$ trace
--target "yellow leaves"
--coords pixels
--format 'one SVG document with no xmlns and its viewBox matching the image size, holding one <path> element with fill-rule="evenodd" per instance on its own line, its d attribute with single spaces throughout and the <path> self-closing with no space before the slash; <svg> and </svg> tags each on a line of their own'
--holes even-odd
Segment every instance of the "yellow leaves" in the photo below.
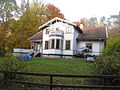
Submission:
<svg viewBox="0 0 120 90">
<path fill-rule="evenodd" d="M 19 59 L 18 58 L 20 57 L 11 57 L 9 58 L 5 59 L 7 60 L 2 60 L 0 64 L 0 68 L 1 70 L 14 71 L 24 71 L 26 67 L 27 63 L 23 61 L 19 61 Z"/>
</svg>

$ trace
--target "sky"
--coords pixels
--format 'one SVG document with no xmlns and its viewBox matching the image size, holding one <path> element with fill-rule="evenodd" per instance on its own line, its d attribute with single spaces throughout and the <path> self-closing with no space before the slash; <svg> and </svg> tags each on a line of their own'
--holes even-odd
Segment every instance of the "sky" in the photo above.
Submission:
<svg viewBox="0 0 120 90">
<path fill-rule="evenodd" d="M 40 0 L 44 3 L 50 3 L 57 7 L 61 10 L 61 13 L 63 13 L 66 19 L 70 20 L 71 21 L 78 21 L 81 19 L 79 18 L 84 18 L 97 17 L 98 19 L 103 16 L 108 17 L 110 17 L 110 15 L 117 15 L 119 13 L 120 9 L 120 0 Z M 18 1 L 20 0 L 16 0 Z"/>
</svg>

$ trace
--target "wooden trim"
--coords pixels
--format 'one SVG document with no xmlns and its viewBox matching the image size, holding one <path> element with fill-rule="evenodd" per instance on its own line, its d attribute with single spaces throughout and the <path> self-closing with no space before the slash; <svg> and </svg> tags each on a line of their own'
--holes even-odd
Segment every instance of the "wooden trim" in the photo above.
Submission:
<svg viewBox="0 0 120 90">
<path fill-rule="evenodd" d="M 54 36 L 63 37 L 63 35 L 59 35 L 55 34 L 53 35 L 49 35 L 49 37 Z"/>
<path fill-rule="evenodd" d="M 60 54 L 44 54 L 44 53 L 41 55 L 53 55 L 64 56 L 76 56 L 74 55 L 68 55 L 64 54 L 66 55 Z"/>
</svg>

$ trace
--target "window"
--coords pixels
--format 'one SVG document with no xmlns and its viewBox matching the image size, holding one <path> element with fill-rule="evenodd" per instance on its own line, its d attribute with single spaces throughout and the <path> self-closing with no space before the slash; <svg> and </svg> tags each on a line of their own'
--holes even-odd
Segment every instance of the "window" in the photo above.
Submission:
<svg viewBox="0 0 120 90">
<path fill-rule="evenodd" d="M 45 49 L 49 49 L 48 48 L 49 41 L 45 41 Z"/>
<path fill-rule="evenodd" d="M 57 28 L 56 27 L 56 31 L 59 31 L 61 29 Z"/>
<path fill-rule="evenodd" d="M 71 33 L 71 28 L 69 27 L 66 28 L 66 33 Z"/>
<path fill-rule="evenodd" d="M 54 49 L 55 39 L 52 39 L 51 45 L 51 49 Z"/>
<path fill-rule="evenodd" d="M 46 29 L 46 34 L 49 34 L 49 29 Z"/>
<path fill-rule="evenodd" d="M 66 40 L 66 50 L 70 50 L 70 40 Z"/>
<path fill-rule="evenodd" d="M 58 39 L 56 39 L 56 49 L 60 49 L 60 40 Z"/>
<path fill-rule="evenodd" d="M 86 47 L 90 50 L 87 51 L 92 51 L 92 43 L 86 43 Z"/>
</svg>

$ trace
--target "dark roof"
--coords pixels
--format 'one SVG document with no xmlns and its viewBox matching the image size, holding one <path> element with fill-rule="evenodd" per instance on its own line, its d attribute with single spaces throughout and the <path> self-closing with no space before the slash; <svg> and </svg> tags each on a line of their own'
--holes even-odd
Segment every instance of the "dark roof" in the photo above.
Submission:
<svg viewBox="0 0 120 90">
<path fill-rule="evenodd" d="M 106 28 L 104 27 L 96 27 L 92 28 L 84 28 L 82 29 L 83 33 L 79 33 L 81 34 L 77 37 L 77 39 L 82 40 L 105 40 L 107 38 L 106 33 Z"/>
<path fill-rule="evenodd" d="M 38 42 L 42 40 L 43 36 L 43 31 L 41 31 L 35 34 L 27 40 L 31 41 L 29 42 Z"/>
</svg>

